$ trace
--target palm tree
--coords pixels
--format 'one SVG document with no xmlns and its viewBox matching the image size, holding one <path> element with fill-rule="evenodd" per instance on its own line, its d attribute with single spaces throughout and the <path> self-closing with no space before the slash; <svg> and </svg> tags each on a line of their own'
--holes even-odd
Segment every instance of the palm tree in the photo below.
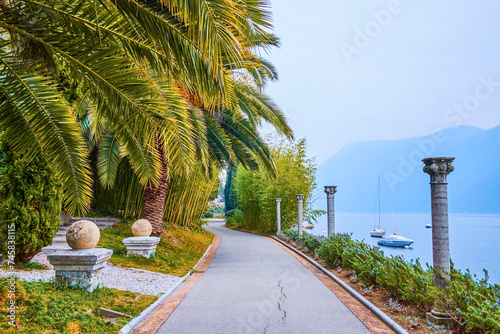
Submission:
<svg viewBox="0 0 500 334">
<path fill-rule="evenodd" d="M 251 53 L 257 48 L 266 49 L 278 43 L 276 37 L 266 31 L 271 27 L 265 2 L 252 0 L 190 0 L 150 1 L 114 0 L 94 2 L 86 0 L 47 3 L 34 0 L 19 2 L 0 0 L 0 126 L 16 151 L 25 154 L 41 150 L 55 168 L 64 186 L 66 206 L 71 210 L 88 211 L 91 194 L 91 181 L 87 158 L 88 150 L 78 130 L 79 121 L 93 144 L 99 147 L 99 177 L 104 185 L 112 186 L 120 158 L 126 157 L 140 182 L 146 187 L 144 204 L 141 216 L 152 220 L 155 236 L 161 233 L 162 223 L 160 218 L 167 189 L 169 169 L 178 168 L 188 172 L 197 158 L 207 166 L 213 160 L 234 163 L 238 160 L 253 165 L 264 162 L 269 170 L 273 169 L 272 158 L 256 131 L 262 119 L 270 122 L 286 135 L 292 135 L 282 115 L 259 90 L 273 75 L 272 67 Z M 57 77 L 62 68 L 78 83 L 79 97 L 77 103 L 70 104 L 64 98 Z"/>
<path fill-rule="evenodd" d="M 107 127 L 121 144 L 141 182 L 155 184 L 161 179 L 162 157 L 154 144 L 160 140 L 169 146 L 169 153 L 190 162 L 194 159 L 194 150 L 189 133 L 188 122 L 180 122 L 176 116 L 184 114 L 186 106 L 177 89 L 178 82 L 190 91 L 195 91 L 211 106 L 217 101 L 228 101 L 229 90 L 225 85 L 224 69 L 220 61 L 222 53 L 238 63 L 237 42 L 221 43 L 227 35 L 217 20 L 225 20 L 234 6 L 208 1 L 198 7 L 198 1 L 172 2 L 168 5 L 170 10 L 164 11 L 162 2 L 108 1 L 93 2 L 85 0 L 48 3 L 36 1 L 15 2 L 0 0 L 0 126 L 17 152 L 28 154 L 40 150 L 54 166 L 64 185 L 67 207 L 71 210 L 87 211 L 90 201 L 91 178 L 86 159 L 87 152 L 75 121 L 78 112 L 62 98 L 56 79 L 58 70 L 64 68 L 69 71 L 69 76 L 78 81 L 83 103 L 99 127 Z M 220 7 L 217 17 L 209 16 L 214 6 Z M 196 8 L 200 18 L 195 21 L 194 12 L 185 8 Z M 213 38 L 215 33 L 222 38 Z"/>
</svg>

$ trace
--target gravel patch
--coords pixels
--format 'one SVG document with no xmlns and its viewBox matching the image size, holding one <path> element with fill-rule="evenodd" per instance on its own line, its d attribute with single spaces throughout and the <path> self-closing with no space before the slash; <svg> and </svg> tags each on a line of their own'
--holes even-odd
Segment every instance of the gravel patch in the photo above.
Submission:
<svg viewBox="0 0 500 334">
<path fill-rule="evenodd" d="M 164 293 L 181 280 L 181 277 L 136 269 L 117 266 L 108 263 L 103 270 L 103 286 L 116 289 L 129 291 L 142 294 L 158 296 Z M 13 272 L 0 271 L 0 277 L 5 277 L 10 275 L 14 275 L 26 281 L 41 281 L 50 282 L 54 280 L 55 274 L 54 269 L 48 270 L 33 270 L 29 271 L 17 270 Z M 47 267 L 52 267 L 48 262 L 45 254 L 38 253 L 31 261 L 39 263 Z"/>
<path fill-rule="evenodd" d="M 181 280 L 181 277 L 136 269 L 117 266 L 108 263 L 103 270 L 103 286 L 116 289 L 129 291 L 142 294 L 158 296 L 169 290 L 174 285 Z M 53 240 L 53 244 L 42 248 L 42 251 L 35 255 L 30 262 L 37 262 L 50 270 L 33 270 L 29 271 L 17 270 L 11 273 L 0 269 L 0 277 L 5 277 L 13 275 L 27 281 L 41 281 L 50 282 L 54 280 L 55 274 L 53 267 L 47 259 L 47 254 L 53 254 L 61 251 L 72 250 L 66 242 L 66 231 L 70 228 L 67 226 L 61 226 Z M 118 223 L 119 219 L 111 218 L 73 218 L 72 222 L 83 219 L 90 220 L 97 224 L 100 230 Z"/>
</svg>

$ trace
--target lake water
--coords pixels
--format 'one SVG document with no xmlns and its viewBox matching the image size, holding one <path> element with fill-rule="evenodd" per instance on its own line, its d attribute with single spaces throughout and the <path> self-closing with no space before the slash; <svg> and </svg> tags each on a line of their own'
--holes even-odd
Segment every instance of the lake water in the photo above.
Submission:
<svg viewBox="0 0 500 334">
<path fill-rule="evenodd" d="M 484 278 L 483 268 L 488 270 L 490 283 L 500 284 L 500 215 L 479 215 L 449 215 L 450 233 L 450 248 L 451 256 L 456 268 L 461 270 L 470 269 L 471 273 L 475 274 L 480 278 Z M 427 263 L 432 264 L 432 229 L 428 229 L 424 226 L 431 223 L 431 214 L 386 214 L 381 216 L 381 225 L 386 231 L 386 236 L 394 233 L 412 239 L 414 243 L 411 249 L 385 247 L 381 247 L 386 255 L 403 255 L 407 260 L 419 258 L 423 266 Z M 369 232 L 378 222 L 378 214 L 356 214 L 336 213 L 336 233 L 351 233 L 354 239 L 363 240 L 368 244 L 376 246 L 379 238 L 371 238 Z M 327 215 L 320 217 L 314 228 L 308 232 L 317 235 L 326 235 L 327 225 Z"/>
</svg>

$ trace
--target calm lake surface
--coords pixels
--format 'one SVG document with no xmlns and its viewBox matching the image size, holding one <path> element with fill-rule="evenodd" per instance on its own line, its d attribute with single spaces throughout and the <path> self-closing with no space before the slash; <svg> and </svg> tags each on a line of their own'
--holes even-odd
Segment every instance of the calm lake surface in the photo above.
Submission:
<svg viewBox="0 0 500 334">
<path fill-rule="evenodd" d="M 451 256 L 456 268 L 462 270 L 468 269 L 479 278 L 484 278 L 483 268 L 488 270 L 490 283 L 500 284 L 500 215 L 479 215 L 466 214 L 462 215 L 449 215 L 450 231 L 450 246 Z M 381 247 L 386 255 L 403 255 L 407 260 L 419 258 L 422 264 L 428 263 L 432 265 L 432 229 L 428 229 L 424 226 L 431 223 L 431 214 L 383 214 L 381 218 L 381 225 L 386 231 L 386 236 L 394 233 L 411 239 L 415 241 L 411 249 L 385 247 Z M 362 240 L 366 243 L 376 246 L 379 239 L 370 237 L 369 231 L 378 223 L 378 214 L 356 214 L 336 213 L 336 233 L 351 233 L 354 239 Z M 314 228 L 308 232 L 317 235 L 326 235 L 327 225 L 327 219 L 326 215 L 319 218 Z"/>
</svg>

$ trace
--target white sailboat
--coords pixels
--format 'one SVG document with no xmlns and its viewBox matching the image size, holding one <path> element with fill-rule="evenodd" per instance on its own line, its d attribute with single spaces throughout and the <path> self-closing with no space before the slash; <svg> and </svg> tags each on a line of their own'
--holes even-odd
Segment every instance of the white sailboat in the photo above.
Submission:
<svg viewBox="0 0 500 334">
<path fill-rule="evenodd" d="M 381 237 L 385 236 L 385 230 L 381 228 L 380 224 L 381 222 L 381 207 L 380 182 L 380 174 L 378 177 L 378 225 L 373 228 L 370 232 L 370 236 L 373 237 Z"/>
</svg>

